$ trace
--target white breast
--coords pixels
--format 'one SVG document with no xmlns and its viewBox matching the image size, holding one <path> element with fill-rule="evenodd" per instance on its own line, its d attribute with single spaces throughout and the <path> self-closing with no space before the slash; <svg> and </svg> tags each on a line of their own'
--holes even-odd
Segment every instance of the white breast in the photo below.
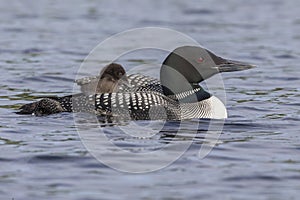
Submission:
<svg viewBox="0 0 300 200">
<path fill-rule="evenodd" d="M 222 102 L 221 100 L 214 96 L 212 96 L 209 98 L 198 102 L 192 103 L 184 103 L 180 104 L 181 110 L 181 119 L 204 118 L 215 119 L 223 119 L 227 118 L 227 111 L 225 106 Z"/>
</svg>

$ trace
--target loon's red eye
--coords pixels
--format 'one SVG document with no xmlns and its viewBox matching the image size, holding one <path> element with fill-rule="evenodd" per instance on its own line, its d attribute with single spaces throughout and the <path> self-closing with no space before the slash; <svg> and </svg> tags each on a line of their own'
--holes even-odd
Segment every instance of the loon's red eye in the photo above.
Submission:
<svg viewBox="0 0 300 200">
<path fill-rule="evenodd" d="M 201 57 L 199 57 L 197 60 L 198 63 L 201 63 L 205 60 Z"/>
</svg>

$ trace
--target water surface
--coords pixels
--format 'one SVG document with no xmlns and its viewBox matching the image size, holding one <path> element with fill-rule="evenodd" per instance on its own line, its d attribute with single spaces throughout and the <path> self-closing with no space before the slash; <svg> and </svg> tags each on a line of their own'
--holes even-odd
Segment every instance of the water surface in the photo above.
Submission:
<svg viewBox="0 0 300 200">
<path fill-rule="evenodd" d="M 0 195 L 2 199 L 155 199 L 295 199 L 299 196 L 300 181 L 299 96 L 300 75 L 299 71 L 300 17 L 298 13 L 300 2 L 295 0 L 285 1 L 242 1 L 232 0 L 224 2 L 216 1 L 138 1 L 122 1 L 118 0 L 106 1 L 25 1 L 12 0 L 0 2 L 0 141 Z M 113 34 L 132 28 L 154 26 L 173 28 L 190 36 L 207 48 L 224 57 L 246 61 L 258 65 L 256 69 L 240 72 L 223 74 L 229 115 L 217 145 L 205 159 L 200 160 L 197 156 L 205 135 L 205 122 L 200 122 L 204 127 L 197 127 L 199 120 L 184 120 L 185 131 L 181 131 L 182 141 L 195 136 L 193 144 L 183 156 L 170 166 L 155 172 L 143 174 L 133 174 L 118 172 L 100 163 L 92 157 L 83 145 L 76 130 L 73 114 L 65 113 L 41 117 L 21 116 L 14 113 L 19 106 L 48 95 L 72 95 L 74 79 L 82 61 L 97 44 Z M 110 138 L 118 145 L 125 148 L 135 148 L 139 151 L 151 150 L 171 141 L 176 131 L 176 124 L 170 122 L 159 135 L 148 140 L 142 140 L 125 136 L 111 128 L 106 129 L 111 132 Z M 161 62 L 162 57 L 145 54 L 135 58 L 123 59 L 122 63 L 129 68 L 150 61 Z M 157 74 L 155 69 L 147 68 L 144 73 Z M 136 122 L 142 126 L 144 122 Z"/>
</svg>

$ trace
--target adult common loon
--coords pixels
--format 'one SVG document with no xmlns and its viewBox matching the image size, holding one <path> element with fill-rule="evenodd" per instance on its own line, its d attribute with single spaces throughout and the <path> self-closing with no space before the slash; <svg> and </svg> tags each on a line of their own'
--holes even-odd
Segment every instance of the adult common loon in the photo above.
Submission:
<svg viewBox="0 0 300 200">
<path fill-rule="evenodd" d="M 118 119 L 129 119 L 138 120 L 159 119 L 176 120 L 196 118 L 209 118 L 220 119 L 227 118 L 227 112 L 223 103 L 216 97 L 205 91 L 199 84 L 201 82 L 217 73 L 237 71 L 253 68 L 255 66 L 245 63 L 224 59 L 203 48 L 195 46 L 183 46 L 177 48 L 167 56 L 162 65 L 160 72 L 160 81 L 151 77 L 138 74 L 127 75 L 123 67 L 117 63 L 112 63 L 105 67 L 98 76 L 91 77 L 80 79 L 76 81 L 81 88 L 82 93 L 78 94 L 61 97 L 52 97 L 44 98 L 39 101 L 23 105 L 20 109 L 19 114 L 25 114 L 44 115 L 62 112 L 85 112 L 94 113 L 101 116 L 112 117 Z"/>
</svg>

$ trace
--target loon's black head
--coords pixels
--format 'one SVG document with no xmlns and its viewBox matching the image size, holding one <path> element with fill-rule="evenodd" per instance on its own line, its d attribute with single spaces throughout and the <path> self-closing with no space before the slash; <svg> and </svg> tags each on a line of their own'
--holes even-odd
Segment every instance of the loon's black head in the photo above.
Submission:
<svg viewBox="0 0 300 200">
<path fill-rule="evenodd" d="M 164 93 L 167 95 L 178 94 L 199 87 L 199 83 L 204 80 L 207 79 L 215 74 L 223 72 L 227 72 L 238 71 L 253 68 L 254 66 L 247 63 L 241 63 L 243 62 L 229 60 L 222 58 L 203 48 L 196 46 L 183 46 L 177 48 L 167 56 L 162 65 L 160 73 L 160 79 L 164 89 Z"/>
</svg>

